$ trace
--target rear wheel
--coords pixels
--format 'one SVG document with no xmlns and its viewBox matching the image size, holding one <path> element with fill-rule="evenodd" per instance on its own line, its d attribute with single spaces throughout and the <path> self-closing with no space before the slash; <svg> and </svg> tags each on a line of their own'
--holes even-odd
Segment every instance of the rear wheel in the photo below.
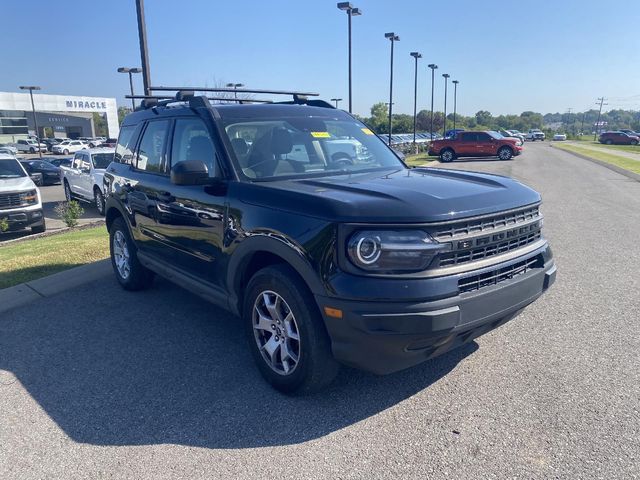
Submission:
<svg viewBox="0 0 640 480">
<path fill-rule="evenodd" d="M 500 148 L 497 153 L 498 153 L 498 157 L 502 160 L 510 160 L 513 156 L 513 152 L 511 148 L 505 146 Z"/>
<path fill-rule="evenodd" d="M 63 153 L 64 155 L 68 155 L 69 154 L 69 150 L 68 149 L 64 149 Z"/>
<path fill-rule="evenodd" d="M 455 157 L 455 154 L 453 150 L 449 149 L 446 149 L 440 153 L 440 160 L 443 162 L 447 163 L 453 161 Z"/>
<path fill-rule="evenodd" d="M 34 149 L 32 146 L 29 150 L 29 152 L 33 154 L 36 153 L 35 147 Z"/>
<path fill-rule="evenodd" d="M 314 299 L 301 280 L 289 267 L 277 265 L 259 271 L 251 279 L 247 288 L 243 308 L 243 318 L 251 351 L 258 368 L 265 379 L 276 389 L 286 393 L 302 394 L 317 391 L 328 385 L 335 377 L 339 369 L 339 365 L 332 356 L 330 340 Z"/>
<path fill-rule="evenodd" d="M 110 230 L 110 250 L 112 266 L 117 279 L 121 286 L 127 290 L 140 290 L 150 286 L 154 278 L 154 274 L 140 263 L 137 257 L 137 250 L 130 236 L 129 231 L 123 218 L 119 217 L 113 221 Z"/>
</svg>

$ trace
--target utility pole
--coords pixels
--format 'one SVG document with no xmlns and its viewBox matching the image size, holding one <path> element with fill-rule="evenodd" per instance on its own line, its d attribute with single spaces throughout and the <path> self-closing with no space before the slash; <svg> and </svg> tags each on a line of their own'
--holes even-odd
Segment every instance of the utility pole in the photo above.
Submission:
<svg viewBox="0 0 640 480">
<path fill-rule="evenodd" d="M 414 96 L 413 129 L 413 146 L 417 155 L 418 151 L 416 143 L 416 137 L 417 115 L 417 89 L 418 81 L 417 83 L 418 71 L 418 59 L 423 56 L 418 52 L 411 52 L 410 54 L 415 60 L 415 65 L 414 88 Z"/>
<path fill-rule="evenodd" d="M 581 135 L 584 134 L 584 124 L 587 112 L 586 110 L 583 114 L 581 123 L 581 127 L 580 131 Z"/>
<path fill-rule="evenodd" d="M 136 0 L 136 4 L 137 18 L 139 38 L 141 58 L 142 74 L 143 78 L 144 94 L 148 96 L 151 95 L 150 84 L 151 86 L 147 41 L 146 26 L 144 10 L 144 0 Z"/>
<path fill-rule="evenodd" d="M 601 97 L 597 99 L 596 106 L 599 102 L 599 111 L 596 124 L 596 129 L 594 135 L 594 141 L 597 140 L 597 137 L 600 131 L 600 121 L 602 110 L 603 105 L 609 105 L 604 103 L 606 99 L 603 97 Z"/>
<path fill-rule="evenodd" d="M 444 78 L 445 82 L 444 103 L 444 114 L 443 137 L 447 138 L 446 137 L 446 118 L 447 98 L 447 84 L 448 78 L 451 76 L 448 74 L 443 74 L 442 77 Z"/>
<path fill-rule="evenodd" d="M 564 123 L 568 125 L 570 121 L 571 117 L 570 116 L 572 112 L 572 108 L 570 106 L 568 109 L 567 107 L 567 112 L 566 112 L 568 116 L 567 119 L 566 123 L 565 121 Z M 568 130 L 568 128 L 565 129 Z"/>
</svg>

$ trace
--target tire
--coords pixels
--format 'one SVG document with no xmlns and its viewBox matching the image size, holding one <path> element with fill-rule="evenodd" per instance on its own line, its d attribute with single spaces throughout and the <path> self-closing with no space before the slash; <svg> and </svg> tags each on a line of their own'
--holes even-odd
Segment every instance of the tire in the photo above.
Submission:
<svg viewBox="0 0 640 480">
<path fill-rule="evenodd" d="M 67 180 L 64 180 L 64 189 L 65 197 L 67 202 L 71 201 L 74 197 L 69 184 Z"/>
<path fill-rule="evenodd" d="M 137 258 L 137 250 L 123 218 L 119 217 L 114 220 L 109 230 L 111 263 L 116 277 L 121 286 L 126 290 L 134 291 L 148 288 L 153 282 L 154 274 L 142 265 Z"/>
<path fill-rule="evenodd" d="M 513 151 L 510 147 L 504 146 L 499 149 L 497 153 L 500 160 L 510 160 L 513 156 Z"/>
<path fill-rule="evenodd" d="M 36 153 L 35 148 L 31 147 L 29 150 L 29 151 L 31 154 L 35 154 Z"/>
<path fill-rule="evenodd" d="M 633 139 L 630 143 L 630 144 L 636 146 L 634 145 L 638 145 L 638 142 L 634 140 Z"/>
<path fill-rule="evenodd" d="M 64 149 L 63 152 L 64 155 L 69 155 L 69 151 L 68 149 Z"/>
<path fill-rule="evenodd" d="M 245 295 L 242 314 L 250 349 L 259 370 L 266 381 L 279 391 L 289 394 L 306 394 L 318 391 L 330 384 L 338 373 L 339 365 L 332 356 L 331 343 L 315 300 L 300 277 L 286 265 L 276 265 L 258 271 L 250 280 Z M 267 352 L 272 349 L 271 355 Z"/>
<path fill-rule="evenodd" d="M 31 230 L 32 234 L 36 234 L 43 233 L 46 231 L 46 224 L 44 220 L 43 221 L 42 225 L 31 227 Z"/>
<path fill-rule="evenodd" d="M 440 153 L 439 157 L 441 162 L 447 163 L 452 162 L 455 158 L 455 154 L 453 150 L 451 149 L 446 149 L 441 152 Z"/>
<path fill-rule="evenodd" d="M 607 145 L 612 145 L 613 142 L 611 141 L 613 140 L 607 139 L 604 143 Z"/>
<path fill-rule="evenodd" d="M 104 216 L 105 212 L 105 203 L 104 196 L 98 187 L 97 186 L 94 190 L 94 202 L 98 211 L 100 215 Z"/>
</svg>

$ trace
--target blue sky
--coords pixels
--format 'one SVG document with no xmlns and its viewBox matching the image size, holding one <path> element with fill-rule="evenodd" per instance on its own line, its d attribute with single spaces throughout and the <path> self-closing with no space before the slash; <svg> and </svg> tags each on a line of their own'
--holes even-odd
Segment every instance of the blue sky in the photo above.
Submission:
<svg viewBox="0 0 640 480">
<path fill-rule="evenodd" d="M 459 80 L 458 111 L 466 115 L 487 109 L 495 115 L 531 110 L 545 112 L 581 111 L 594 105 L 596 98 L 605 95 L 611 108 L 640 108 L 640 37 L 638 33 L 640 10 L 637 0 L 607 2 L 587 0 L 512 2 L 488 0 L 427 1 L 411 0 L 354 0 L 364 13 L 353 19 L 354 112 L 367 115 L 373 102 L 388 101 L 389 45 L 383 34 L 392 30 L 402 38 L 395 49 L 394 90 L 394 112 L 413 113 L 413 50 L 424 54 L 419 64 L 419 109 L 430 107 L 430 78 L 426 64 L 434 62 L 440 66 L 436 81 L 436 109 L 442 110 L 444 72 Z M 152 83 L 196 85 L 237 82 L 256 88 L 314 90 L 326 98 L 347 98 L 347 18 L 334 1 L 232 0 L 145 0 Z M 41 84 L 43 93 L 116 97 L 119 104 L 127 104 L 128 76 L 116 73 L 116 67 L 140 65 L 134 0 L 1 0 L 3 46 L 0 66 L 0 91 L 17 91 L 18 84 Z M 141 92 L 140 78 L 135 87 Z"/>
</svg>

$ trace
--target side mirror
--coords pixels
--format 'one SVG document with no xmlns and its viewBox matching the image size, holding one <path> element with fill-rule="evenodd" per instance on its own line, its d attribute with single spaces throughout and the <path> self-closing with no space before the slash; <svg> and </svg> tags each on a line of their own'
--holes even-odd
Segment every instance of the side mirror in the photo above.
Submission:
<svg viewBox="0 0 640 480">
<path fill-rule="evenodd" d="M 203 185 L 211 183 L 207 166 L 203 161 L 197 160 L 186 160 L 178 163 L 171 168 L 170 179 L 173 184 L 180 185 Z"/>
</svg>

